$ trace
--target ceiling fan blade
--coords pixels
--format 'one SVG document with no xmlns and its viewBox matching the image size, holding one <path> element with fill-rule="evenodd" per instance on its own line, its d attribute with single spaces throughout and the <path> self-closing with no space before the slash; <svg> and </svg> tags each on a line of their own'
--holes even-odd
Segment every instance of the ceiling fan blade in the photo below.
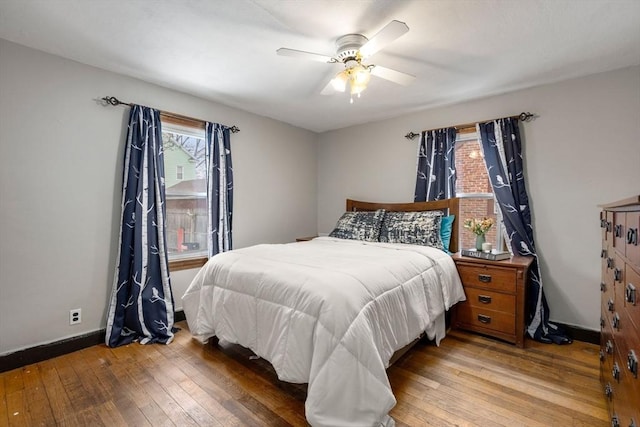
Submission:
<svg viewBox="0 0 640 427">
<path fill-rule="evenodd" d="M 333 80 L 330 80 L 320 93 L 322 95 L 331 95 L 335 93 L 336 91 L 334 88 L 332 81 Z"/>
<path fill-rule="evenodd" d="M 406 86 L 412 83 L 416 78 L 415 76 L 384 67 L 374 65 L 371 70 L 371 74 L 378 77 L 388 80 L 401 85 Z"/>
<path fill-rule="evenodd" d="M 334 63 L 338 61 L 335 58 L 325 55 L 304 51 L 286 48 L 280 48 L 275 52 L 281 56 L 298 57 L 320 62 L 329 63 Z"/>
<path fill-rule="evenodd" d="M 364 58 L 371 56 L 404 34 L 409 31 L 409 27 L 403 22 L 393 20 L 383 28 L 366 43 L 360 48 L 360 52 Z"/>
</svg>

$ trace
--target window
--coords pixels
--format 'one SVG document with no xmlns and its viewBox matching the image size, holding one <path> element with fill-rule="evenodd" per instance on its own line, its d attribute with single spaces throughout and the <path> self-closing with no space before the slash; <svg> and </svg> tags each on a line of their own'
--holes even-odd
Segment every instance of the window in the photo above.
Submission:
<svg viewBox="0 0 640 427">
<path fill-rule="evenodd" d="M 495 203 L 494 196 L 487 172 L 478 136 L 474 131 L 465 133 L 458 133 L 455 146 L 456 166 L 457 179 L 456 184 L 456 197 L 460 197 L 460 219 L 458 223 L 460 227 L 460 247 L 466 249 L 475 247 L 475 235 L 462 227 L 464 220 L 468 218 L 481 218 L 486 217 L 494 219 L 494 225 L 486 235 L 487 242 L 492 243 L 494 247 L 504 251 L 504 240 L 502 234 L 502 218 L 499 210 Z"/>
<path fill-rule="evenodd" d="M 207 219 L 206 196 L 205 139 L 204 129 L 177 124 L 163 120 L 162 125 L 162 133 L 164 152 L 165 171 L 175 171 L 175 173 L 165 173 L 166 209 L 166 230 L 168 254 L 171 268 L 176 264 L 171 261 L 207 257 Z"/>
</svg>

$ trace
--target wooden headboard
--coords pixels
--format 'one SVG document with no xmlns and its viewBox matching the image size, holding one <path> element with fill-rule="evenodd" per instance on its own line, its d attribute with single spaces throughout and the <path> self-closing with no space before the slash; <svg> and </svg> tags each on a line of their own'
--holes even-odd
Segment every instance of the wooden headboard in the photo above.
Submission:
<svg viewBox="0 0 640 427">
<path fill-rule="evenodd" d="M 349 199 L 346 200 L 346 211 L 374 211 L 378 209 L 384 209 L 388 211 L 417 211 L 438 210 L 442 211 L 445 215 L 456 215 L 452 225 L 452 232 L 449 250 L 454 253 L 458 251 L 458 241 L 459 198 L 452 198 L 443 200 L 426 202 L 400 203 L 379 203 L 358 201 Z"/>
</svg>

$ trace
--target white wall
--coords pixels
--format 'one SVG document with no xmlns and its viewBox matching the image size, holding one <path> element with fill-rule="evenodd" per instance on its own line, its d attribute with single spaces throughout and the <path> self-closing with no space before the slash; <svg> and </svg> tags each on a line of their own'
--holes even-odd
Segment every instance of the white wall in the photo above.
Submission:
<svg viewBox="0 0 640 427">
<path fill-rule="evenodd" d="M 0 354 L 104 328 L 107 299 L 110 294 L 118 242 L 123 146 L 128 108 L 101 106 L 96 99 L 107 95 L 189 116 L 240 127 L 241 132 L 232 136 L 235 185 L 234 236 L 235 248 L 262 242 L 289 242 L 296 237 L 315 234 L 317 225 L 316 194 L 317 171 L 316 134 L 275 121 L 44 53 L 0 40 Z M 190 270 L 171 274 L 177 308 L 181 308 L 180 298 L 196 271 Z M 72 308 L 82 308 L 83 322 L 69 327 L 68 314 Z"/>
<path fill-rule="evenodd" d="M 640 67 L 633 67 L 456 105 L 417 113 L 399 118 L 325 133 L 320 136 L 318 148 L 318 232 L 329 232 L 344 209 L 345 199 L 398 202 L 412 201 L 415 181 L 417 139 L 412 142 L 402 137 L 408 132 L 441 127 L 518 114 L 522 111 L 530 111 L 540 115 L 535 121 L 523 124 L 525 166 L 535 231 L 535 237 L 542 267 L 543 281 L 553 320 L 593 330 L 599 329 L 600 303 L 600 238 L 598 205 L 640 194 Z"/>
</svg>

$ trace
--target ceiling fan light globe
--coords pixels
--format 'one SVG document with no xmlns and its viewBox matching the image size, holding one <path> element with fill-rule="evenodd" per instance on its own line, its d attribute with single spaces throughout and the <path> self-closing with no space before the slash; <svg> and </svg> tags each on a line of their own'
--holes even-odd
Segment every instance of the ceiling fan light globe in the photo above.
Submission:
<svg viewBox="0 0 640 427">
<path fill-rule="evenodd" d="M 350 85 L 350 94 L 354 96 L 354 94 L 359 96 L 366 88 L 366 84 L 362 84 L 352 81 Z"/>
<path fill-rule="evenodd" d="M 347 74 L 344 71 L 339 73 L 331 80 L 331 84 L 334 89 L 335 90 L 339 92 L 344 92 L 346 88 L 346 85 L 348 78 Z"/>
<path fill-rule="evenodd" d="M 361 66 L 359 66 L 359 68 L 352 73 L 352 81 L 357 84 L 359 85 L 363 85 L 366 87 L 370 80 L 370 72 L 365 67 Z"/>
</svg>

